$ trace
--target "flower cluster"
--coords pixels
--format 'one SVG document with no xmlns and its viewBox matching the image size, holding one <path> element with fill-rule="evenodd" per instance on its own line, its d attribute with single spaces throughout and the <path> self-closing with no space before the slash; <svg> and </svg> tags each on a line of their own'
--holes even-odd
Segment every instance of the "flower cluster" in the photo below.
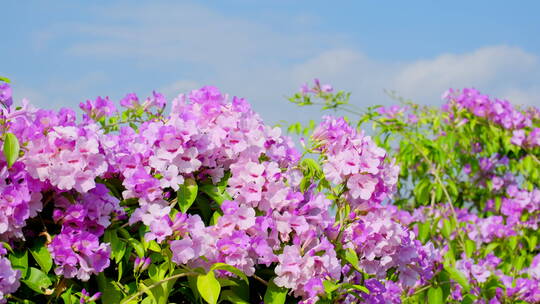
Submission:
<svg viewBox="0 0 540 304">
<path fill-rule="evenodd" d="M 405 116 L 405 114 L 407 114 L 406 119 L 406 121 L 410 124 L 415 124 L 418 120 L 418 116 L 413 113 L 407 113 L 410 111 L 409 107 L 405 106 L 404 106 L 392 105 L 394 106 L 386 107 L 379 107 L 377 110 L 378 113 L 383 116 L 390 119 L 394 119 L 399 118 Z"/>
<path fill-rule="evenodd" d="M 492 254 L 488 254 L 485 258 L 479 260 L 475 263 L 472 259 L 464 257 L 456 263 L 456 268 L 465 275 L 466 279 L 473 283 L 475 286 L 470 292 L 475 295 L 479 296 L 482 291 L 478 286 L 486 282 L 493 277 L 499 277 L 502 283 L 502 287 L 497 287 L 493 298 L 491 298 L 490 303 L 504 303 L 505 299 L 512 299 L 515 301 L 523 301 L 527 303 L 538 303 L 540 300 L 540 279 L 534 275 L 535 268 L 535 263 L 539 260 L 538 255 L 534 260 L 530 268 L 524 270 L 525 273 L 530 272 L 532 278 L 516 277 L 506 275 L 499 269 L 496 268 L 501 264 L 501 260 Z M 454 300 L 459 301 L 463 300 L 463 292 L 462 288 L 459 284 L 453 283 L 452 286 L 453 289 L 451 295 Z"/>
<path fill-rule="evenodd" d="M 406 287 L 414 286 L 420 278 L 428 280 L 432 277 L 432 263 L 436 257 L 432 243 L 424 246 L 416 239 L 414 233 L 398 222 L 382 209 L 378 210 L 371 212 L 355 221 L 345 232 L 345 247 L 350 248 L 356 251 L 359 257 L 360 261 L 359 265 L 364 272 L 374 275 L 380 279 L 385 279 L 388 270 L 395 269 L 395 272 L 400 274 L 399 279 L 399 283 Z"/>
<path fill-rule="evenodd" d="M 6 303 L 5 295 L 15 292 L 19 287 L 20 284 L 19 281 L 21 274 L 19 270 L 13 270 L 11 263 L 5 255 L 7 254 L 7 250 L 0 243 L 0 303 Z"/>
<path fill-rule="evenodd" d="M 63 126 L 59 125 L 46 128 L 46 135 L 35 135 L 28 143 L 26 154 L 21 161 L 25 164 L 28 172 L 33 178 L 38 179 L 43 182 L 48 182 L 53 186 L 61 190 L 69 190 L 74 189 L 79 192 L 84 193 L 96 187 L 95 178 L 102 175 L 107 171 L 108 165 L 103 154 L 100 151 L 98 126 L 93 124 L 85 126 Z"/>
<path fill-rule="evenodd" d="M 19 238 L 23 236 L 22 229 L 26 224 L 27 219 L 36 215 L 41 210 L 42 206 L 41 200 L 42 198 L 41 191 L 43 187 L 39 182 L 35 180 L 25 171 L 22 163 L 15 163 L 9 170 L 5 162 L 0 155 L 0 193 L 2 194 L 0 197 L 0 240 L 6 241 L 15 237 Z"/>
<path fill-rule="evenodd" d="M 315 94 L 327 93 L 331 93 L 333 91 L 333 87 L 331 85 L 327 84 L 322 84 L 321 86 L 320 80 L 316 78 L 312 87 L 310 87 L 307 83 L 302 85 L 300 89 L 300 92 L 304 95 L 312 93 Z"/>
<path fill-rule="evenodd" d="M 326 158 L 323 168 L 326 179 L 336 185 L 342 184 L 346 185 L 345 195 L 354 208 L 360 210 L 370 210 L 379 206 L 385 199 L 389 199 L 395 190 L 400 167 L 390 163 L 386 156 L 385 150 L 377 146 L 370 137 L 358 132 L 350 126 L 343 118 L 337 119 L 330 117 L 326 117 L 313 134 L 313 139 L 316 143 L 315 149 L 323 153 Z"/>
<path fill-rule="evenodd" d="M 56 274 L 69 278 L 75 277 L 86 282 L 92 274 L 98 274 L 109 266 L 110 244 L 99 242 L 99 237 L 103 235 L 105 229 L 110 225 L 111 215 L 123 215 L 124 211 L 120 206 L 118 200 L 108 194 L 108 189 L 102 184 L 98 184 L 95 188 L 82 195 L 78 201 L 74 203 L 64 196 L 55 197 L 55 209 L 53 215 L 54 221 L 62 225 L 61 232 L 54 238 L 49 246 L 54 261 L 57 266 L 55 270 Z"/>
<path fill-rule="evenodd" d="M 0 83 L 0 103 L 4 105 L 6 107 L 10 107 L 13 103 L 12 94 L 12 90 L 9 84 L 5 83 Z"/>
<path fill-rule="evenodd" d="M 540 128 L 532 128 L 532 119 L 538 119 L 537 109 L 532 109 L 527 112 L 523 112 L 516 108 L 508 100 L 490 99 L 488 95 L 481 94 L 478 90 L 466 88 L 460 91 L 456 91 L 451 89 L 442 96 L 447 102 L 443 108 L 448 111 L 453 105 L 459 109 L 461 108 L 466 109 L 478 117 L 482 117 L 504 128 L 512 131 L 512 135 L 511 142 L 517 146 L 536 147 L 540 147 Z M 527 130 L 530 130 L 527 135 Z"/>
</svg>

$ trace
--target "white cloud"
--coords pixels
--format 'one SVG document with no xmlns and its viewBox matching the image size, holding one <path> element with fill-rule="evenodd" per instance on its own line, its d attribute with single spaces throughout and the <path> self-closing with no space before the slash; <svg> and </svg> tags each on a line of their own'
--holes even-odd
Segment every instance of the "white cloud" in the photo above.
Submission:
<svg viewBox="0 0 540 304">
<path fill-rule="evenodd" d="M 528 106 L 534 106 L 538 107 L 540 104 L 540 85 L 538 86 L 533 86 L 526 89 L 509 88 L 501 93 L 500 98 L 506 99 L 511 101 L 514 103 L 523 105 Z"/>
<path fill-rule="evenodd" d="M 374 104 L 378 103 L 387 104 L 392 101 L 384 96 L 383 89 L 395 90 L 402 97 L 409 98 L 421 103 L 435 104 L 440 103 L 440 95 L 449 88 L 475 87 L 492 96 L 498 96 L 502 98 L 515 98 L 514 103 L 532 103 L 526 99 L 538 96 L 540 85 L 535 81 L 540 75 L 540 64 L 537 56 L 526 52 L 519 48 L 501 45 L 481 48 L 468 53 L 458 54 L 443 54 L 432 58 L 409 62 L 378 62 L 369 58 L 360 52 L 350 49 L 339 49 L 328 51 L 294 68 L 295 78 L 300 79 L 314 76 L 325 77 L 353 92 L 354 99 L 363 103 Z"/>
<path fill-rule="evenodd" d="M 285 59 L 297 59 L 314 54 L 325 42 L 336 41 L 339 36 L 332 36 L 322 33 L 297 33 L 290 31 L 284 34 L 270 25 L 213 10 L 203 6 L 181 2 L 173 2 L 166 5 L 158 3 L 124 6 L 111 6 L 98 10 L 97 14 L 106 22 L 96 24 L 90 23 L 71 24 L 65 27 L 65 33 L 77 37 L 85 37 L 90 39 L 76 39 L 67 49 L 68 54 L 83 56 L 99 56 L 143 59 L 139 64 L 158 64 L 162 62 L 178 62 L 202 64 L 209 66 L 232 67 L 238 64 L 259 64 L 262 58 L 269 63 Z M 301 17 L 297 20 L 283 20 L 283 23 L 306 23 Z M 48 35 L 37 35 L 41 40 Z"/>
<path fill-rule="evenodd" d="M 333 84 L 337 88 L 353 92 L 353 102 L 360 106 L 393 103 L 384 93 L 384 89 L 396 90 L 399 95 L 422 103 L 439 104 L 441 92 L 449 88 L 475 87 L 490 95 L 511 98 L 520 103 L 532 104 L 531 100 L 537 100 L 540 93 L 540 67 L 538 57 L 517 47 L 499 45 L 484 47 L 459 54 L 446 54 L 405 62 L 395 62 L 375 60 L 360 50 L 347 44 L 347 36 L 301 30 L 303 26 L 294 25 L 317 22 L 314 18 L 277 16 L 272 24 L 250 17 L 231 15 L 199 5 L 175 2 L 168 5 L 154 4 L 135 4 L 127 6 L 109 6 L 96 9 L 98 23 L 92 22 L 73 24 L 67 26 L 51 25 L 56 34 L 37 34 L 39 47 L 53 44 L 55 40 L 62 36 L 69 41 L 64 43 L 66 55 L 92 60 L 118 61 L 137 71 L 127 70 L 124 77 L 129 78 L 131 72 L 151 84 L 162 83 L 161 89 L 169 97 L 205 84 L 214 85 L 229 93 L 246 97 L 267 120 L 274 122 L 284 119 L 291 121 L 321 116 L 316 109 L 298 108 L 287 103 L 284 95 L 294 93 L 299 85 L 316 77 Z M 92 88 L 99 94 L 99 85 L 85 87 L 84 92 Z M 132 88 L 141 94 L 147 93 L 139 88 Z M 60 27 L 64 32 L 57 32 Z"/>
<path fill-rule="evenodd" d="M 494 46 L 479 49 L 469 53 L 461 54 L 444 54 L 432 59 L 419 61 L 407 64 L 396 71 L 393 83 L 395 89 L 403 95 L 417 98 L 424 102 L 429 102 L 428 98 L 433 97 L 434 93 L 440 93 L 450 87 L 459 88 L 467 86 L 480 89 L 492 94 L 498 94 L 510 89 L 514 91 L 527 89 L 527 82 L 530 77 L 537 75 L 540 71 L 537 57 L 524 51 L 520 48 L 504 46 Z"/>
</svg>

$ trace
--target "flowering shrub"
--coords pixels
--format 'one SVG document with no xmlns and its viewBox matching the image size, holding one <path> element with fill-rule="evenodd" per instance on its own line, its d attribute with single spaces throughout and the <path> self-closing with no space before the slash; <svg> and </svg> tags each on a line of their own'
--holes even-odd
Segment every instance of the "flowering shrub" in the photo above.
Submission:
<svg viewBox="0 0 540 304">
<path fill-rule="evenodd" d="M 397 222 L 413 231 L 418 240 L 430 248 L 432 273 L 421 275 L 412 289 L 387 288 L 386 293 L 393 292 L 401 295 L 403 302 L 510 303 L 540 303 L 538 227 L 540 223 L 540 109 L 533 107 L 521 109 L 504 100 L 493 99 L 474 89 L 450 90 L 443 95 L 444 105 L 440 107 L 421 106 L 394 96 L 402 104 L 389 107 L 375 106 L 361 112 L 348 103 L 349 95 L 343 92 L 334 93 L 331 87 L 321 85 L 317 80 L 311 88 L 307 85 L 289 100 L 301 106 L 321 104 L 324 109 L 341 109 L 358 117 L 357 127 L 373 124 L 375 143 L 386 150 L 400 168 L 397 190 L 392 199 L 392 205 L 383 210 L 387 217 L 395 217 Z M 301 134 L 310 132 L 310 127 L 293 124 L 288 130 Z"/>
<path fill-rule="evenodd" d="M 398 293 L 432 277 L 435 252 L 431 244 L 424 245 L 417 240 L 414 233 L 385 210 L 396 188 L 399 168 L 371 138 L 349 126 L 344 120 L 329 117 L 313 132 L 313 145 L 304 156 L 279 129 L 265 125 L 244 99 L 221 94 L 215 87 L 205 87 L 174 99 L 169 113 L 165 115 L 166 99 L 156 91 L 142 103 L 134 93 L 120 100 L 120 110 L 106 97 L 81 103 L 83 119 L 77 122 L 74 110 L 62 109 L 57 112 L 33 108 L 25 99 L 18 108 L 13 105 L 10 86 L 5 82 L 2 87 L 0 123 L 2 130 L 0 236 L 7 250 L 2 251 L 1 300 L 24 298 L 34 302 L 52 301 L 79 302 L 165 303 L 169 301 L 214 303 L 226 301 L 237 303 L 332 302 L 383 301 L 400 298 Z"/>
<path fill-rule="evenodd" d="M 540 203 L 539 178 L 534 162 L 538 162 L 538 111 L 521 112 L 505 102 L 493 101 L 473 90 L 450 91 L 443 111 L 423 109 L 410 103 L 409 108 L 369 109 L 359 121 L 375 123 L 377 131 L 372 137 L 350 125 L 346 119 L 325 116 L 321 124 L 304 129 L 311 136 L 300 151 L 279 128 L 266 125 L 244 99 L 223 94 L 211 86 L 175 98 L 170 104 L 157 91 L 143 101 L 131 92 L 116 105 L 102 97 L 79 104 L 84 116 L 79 121 L 71 108 L 54 111 L 33 108 L 25 99 L 19 106 L 12 101 L 10 85 L 5 80 L 0 87 L 0 135 L 3 152 L 0 158 L 0 302 L 129 303 L 319 303 L 482 302 L 540 302 L 540 261 L 536 233 Z M 312 86 L 305 85 L 292 100 L 302 105 L 313 104 L 318 97 L 327 109 L 346 107 L 349 95 L 317 82 Z M 290 131 L 303 131 L 297 124 Z"/>
</svg>

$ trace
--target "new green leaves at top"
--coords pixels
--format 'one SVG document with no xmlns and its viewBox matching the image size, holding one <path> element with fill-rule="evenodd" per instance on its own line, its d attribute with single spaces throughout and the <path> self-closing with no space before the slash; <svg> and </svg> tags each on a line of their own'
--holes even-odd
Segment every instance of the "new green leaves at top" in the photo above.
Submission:
<svg viewBox="0 0 540 304">
<path fill-rule="evenodd" d="M 20 150 L 20 147 L 19 142 L 16 136 L 12 133 L 8 132 L 9 133 L 5 133 L 3 147 L 3 152 L 7 162 L 8 166 L 8 168 L 12 166 L 18 158 Z"/>
</svg>

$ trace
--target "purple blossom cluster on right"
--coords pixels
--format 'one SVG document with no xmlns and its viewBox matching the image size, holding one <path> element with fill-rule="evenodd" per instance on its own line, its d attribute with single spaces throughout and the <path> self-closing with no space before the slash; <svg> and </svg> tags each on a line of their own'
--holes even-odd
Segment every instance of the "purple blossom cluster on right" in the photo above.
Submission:
<svg viewBox="0 0 540 304">
<path fill-rule="evenodd" d="M 478 117 L 482 117 L 511 131 L 513 135 L 511 141 L 514 145 L 532 148 L 540 146 L 540 128 L 532 128 L 532 120 L 540 118 L 540 112 L 537 108 L 531 107 L 526 113 L 517 109 L 507 100 L 494 99 L 490 99 L 488 95 L 481 94 L 477 89 L 466 88 L 460 91 L 450 89 L 443 95 L 443 99 L 448 102 L 442 108 L 448 110 L 453 106 L 466 109 Z"/>
</svg>

